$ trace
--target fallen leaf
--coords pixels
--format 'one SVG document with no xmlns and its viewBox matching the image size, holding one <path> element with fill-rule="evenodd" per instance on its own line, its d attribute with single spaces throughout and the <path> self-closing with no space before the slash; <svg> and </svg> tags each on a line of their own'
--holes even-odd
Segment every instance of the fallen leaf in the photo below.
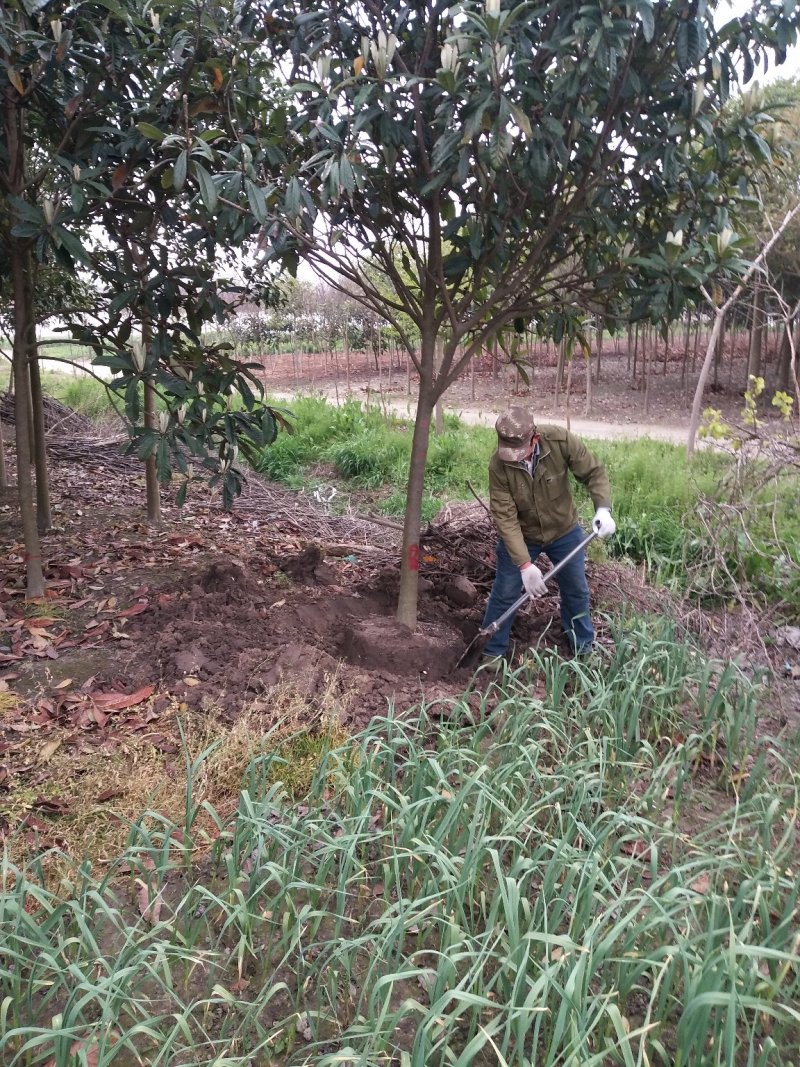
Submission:
<svg viewBox="0 0 800 1067">
<path fill-rule="evenodd" d="M 96 803 L 104 803 L 119 796 L 123 795 L 123 791 L 118 788 L 110 788 L 100 793 L 96 798 Z"/>
<path fill-rule="evenodd" d="M 186 676 L 183 680 L 184 684 L 191 687 L 197 686 L 201 684 L 200 680 L 198 678 L 191 676 Z"/>
<path fill-rule="evenodd" d="M 61 739 L 53 739 L 53 740 L 46 742 L 39 751 L 37 758 L 39 762 L 47 762 L 61 746 Z"/>
<path fill-rule="evenodd" d="M 651 857 L 651 850 L 647 842 L 641 839 L 633 839 L 635 840 L 622 842 L 620 846 L 620 851 L 625 854 L 643 861 L 649 861 Z"/>
<path fill-rule="evenodd" d="M 62 690 L 68 688 L 72 684 L 73 680 L 72 678 L 66 678 L 53 687 L 53 689 L 58 690 Z"/>
<path fill-rule="evenodd" d="M 151 902 L 150 897 L 150 887 L 140 879 L 136 879 L 137 883 L 140 887 L 137 894 L 137 898 L 140 912 L 143 918 L 152 925 L 157 925 L 163 904 L 163 900 L 159 892 Z"/>
<path fill-rule="evenodd" d="M 70 809 L 68 803 L 63 799 L 56 797 L 47 798 L 39 795 L 33 802 L 33 806 L 46 814 L 53 815 L 63 815 L 68 813 Z"/>
<path fill-rule="evenodd" d="M 149 605 L 149 601 L 140 601 L 117 613 L 118 618 L 134 616 L 146 611 Z"/>
<path fill-rule="evenodd" d="M 79 1062 L 85 1062 L 86 1067 L 98 1067 L 99 1061 L 99 1046 L 96 1044 L 87 1044 L 87 1042 L 78 1040 L 72 1043 L 70 1047 L 69 1054 L 71 1061 L 77 1061 L 80 1053 L 83 1052 L 84 1060 Z M 52 1058 L 45 1063 L 45 1067 L 56 1067 L 56 1059 Z"/>
<path fill-rule="evenodd" d="M 155 692 L 155 686 L 151 684 L 143 687 L 131 694 L 127 694 L 116 692 L 96 692 L 90 694 L 91 699 L 106 710 L 119 710 L 131 707 L 143 702 Z"/>
<path fill-rule="evenodd" d="M 699 894 L 704 895 L 708 892 L 711 886 L 711 880 L 709 874 L 703 873 L 690 883 L 690 888 Z"/>
</svg>

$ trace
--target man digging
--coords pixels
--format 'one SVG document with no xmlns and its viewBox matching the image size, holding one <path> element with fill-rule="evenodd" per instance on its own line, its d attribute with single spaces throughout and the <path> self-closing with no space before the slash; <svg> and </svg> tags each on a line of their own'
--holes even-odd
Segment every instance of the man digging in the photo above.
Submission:
<svg viewBox="0 0 800 1067">
<path fill-rule="evenodd" d="M 592 525 L 600 539 L 613 535 L 616 526 L 611 514 L 610 482 L 604 467 L 577 436 L 556 425 L 537 426 L 532 413 L 526 407 L 511 407 L 496 420 L 498 444 L 489 465 L 490 510 L 499 534 L 496 575 L 481 627 L 486 628 L 512 606 L 524 591 L 535 598 L 549 592 L 541 570 L 533 562 L 543 550 L 555 566 L 585 539 L 570 489 L 569 472 L 588 489 L 596 510 Z M 595 638 L 590 613 L 590 595 L 585 573 L 585 550 L 579 551 L 555 577 L 559 588 L 562 627 L 574 652 L 581 656 L 590 652 Z M 486 660 L 505 657 L 515 612 L 490 637 L 483 652 Z"/>
</svg>

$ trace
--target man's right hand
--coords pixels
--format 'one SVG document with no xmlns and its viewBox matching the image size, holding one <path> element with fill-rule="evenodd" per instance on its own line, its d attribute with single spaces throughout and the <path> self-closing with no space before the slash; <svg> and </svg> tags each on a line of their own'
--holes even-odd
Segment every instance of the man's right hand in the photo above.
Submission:
<svg viewBox="0 0 800 1067">
<path fill-rule="evenodd" d="M 543 596 L 547 594 L 547 586 L 541 571 L 538 567 L 531 563 L 523 566 L 521 569 L 521 577 L 525 590 L 530 596 L 535 597 Z"/>
</svg>

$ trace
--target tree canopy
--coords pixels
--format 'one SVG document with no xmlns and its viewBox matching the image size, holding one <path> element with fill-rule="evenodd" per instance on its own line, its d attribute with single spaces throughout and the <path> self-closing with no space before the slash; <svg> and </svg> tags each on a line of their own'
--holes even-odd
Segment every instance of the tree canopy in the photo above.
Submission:
<svg viewBox="0 0 800 1067">
<path fill-rule="evenodd" d="M 739 62 L 749 71 L 769 55 L 779 58 L 797 33 L 796 5 L 755 4 L 751 16 L 714 27 L 714 6 L 675 0 L 665 3 L 468 1 L 453 6 L 434 0 L 385 0 L 356 6 L 337 0 L 321 8 L 305 0 L 269 4 L 276 31 L 269 40 L 275 60 L 288 70 L 286 101 L 292 135 L 286 142 L 287 161 L 272 170 L 266 189 L 271 256 L 285 260 L 302 255 L 323 276 L 384 314 L 404 337 L 421 379 L 405 529 L 399 616 L 411 624 L 416 618 L 415 568 L 424 466 L 431 407 L 481 345 L 501 330 L 530 321 L 558 338 L 575 320 L 575 308 L 600 306 L 609 314 L 664 322 L 676 316 L 702 283 L 721 271 L 743 270 L 732 217 L 754 164 L 771 158 L 756 115 L 723 112 Z M 403 316 L 414 325 L 420 341 L 403 331 Z"/>
</svg>

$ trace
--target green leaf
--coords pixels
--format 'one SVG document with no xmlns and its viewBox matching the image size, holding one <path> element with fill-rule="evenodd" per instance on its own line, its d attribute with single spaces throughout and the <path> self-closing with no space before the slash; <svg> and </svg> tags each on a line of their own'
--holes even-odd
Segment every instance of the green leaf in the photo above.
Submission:
<svg viewBox="0 0 800 1067">
<path fill-rule="evenodd" d="M 109 314 L 114 315 L 124 307 L 132 304 L 138 293 L 138 289 L 128 289 L 114 296 L 109 305 Z"/>
<path fill-rule="evenodd" d="M 253 215 L 258 222 L 263 225 L 267 223 L 267 207 L 265 195 L 263 189 L 248 178 L 245 178 L 244 184 L 249 206 Z"/>
<path fill-rule="evenodd" d="M 87 266 L 91 265 L 89 257 L 80 240 L 72 233 L 59 225 L 54 228 L 54 238 L 68 253 L 73 259 L 78 261 Z"/>
<path fill-rule="evenodd" d="M 166 136 L 165 132 L 161 130 L 157 127 L 147 122 L 138 122 L 137 127 L 138 131 L 145 137 L 150 140 L 154 140 L 158 142 L 162 142 Z"/>
<path fill-rule="evenodd" d="M 175 162 L 173 176 L 173 184 L 176 191 L 180 191 L 184 188 L 187 173 L 188 161 L 188 151 L 184 149 L 178 156 Z"/>
<path fill-rule="evenodd" d="M 165 437 L 161 437 L 158 442 L 156 453 L 156 469 L 159 482 L 163 483 L 167 483 L 171 480 L 172 472 L 169 443 Z"/>
<path fill-rule="evenodd" d="M 642 24 L 642 30 L 645 41 L 652 42 L 655 32 L 655 20 L 651 0 L 639 0 L 637 7 L 638 14 Z"/>
<path fill-rule="evenodd" d="M 194 174 L 198 183 L 201 198 L 205 207 L 209 212 L 213 213 L 217 207 L 218 199 L 217 191 L 213 180 L 207 171 L 199 164 L 195 163 L 194 170 Z"/>
</svg>

